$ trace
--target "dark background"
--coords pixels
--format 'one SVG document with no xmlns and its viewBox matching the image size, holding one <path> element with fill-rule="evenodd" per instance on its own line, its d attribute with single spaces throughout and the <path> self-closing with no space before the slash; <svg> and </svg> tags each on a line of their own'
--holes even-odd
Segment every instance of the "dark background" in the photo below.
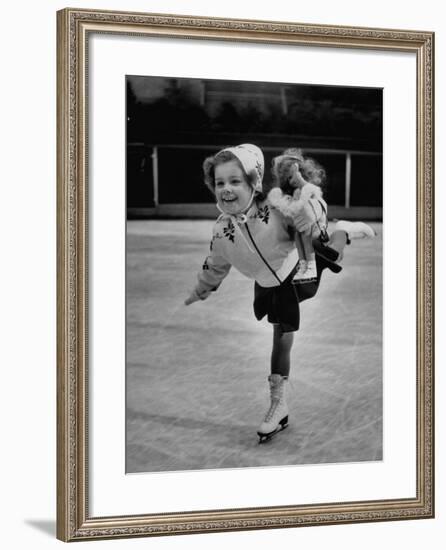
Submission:
<svg viewBox="0 0 446 550">
<path fill-rule="evenodd" d="M 204 158 L 229 145 L 250 142 L 261 147 L 265 155 L 265 188 L 269 188 L 271 159 L 287 147 L 299 147 L 322 164 L 328 174 L 324 194 L 332 215 L 337 206 L 343 217 L 355 217 L 355 212 L 363 218 L 382 219 L 382 89 L 273 83 L 135 76 L 128 76 L 126 81 L 127 91 L 127 210 L 129 218 L 174 216 L 213 217 L 215 212 L 206 207 L 215 202 L 202 180 L 202 165 Z M 346 199 L 346 160 L 348 154 L 351 162 L 350 198 Z M 154 153 L 156 157 L 158 192 L 154 181 Z"/>
</svg>

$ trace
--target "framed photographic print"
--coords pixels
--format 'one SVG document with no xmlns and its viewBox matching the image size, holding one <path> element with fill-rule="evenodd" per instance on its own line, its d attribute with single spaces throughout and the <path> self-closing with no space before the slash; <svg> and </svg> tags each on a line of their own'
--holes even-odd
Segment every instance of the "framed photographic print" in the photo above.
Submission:
<svg viewBox="0 0 446 550">
<path fill-rule="evenodd" d="M 433 224 L 433 33 L 74 9 L 58 11 L 58 537 L 63 541 L 427 518 L 434 516 Z"/>
</svg>

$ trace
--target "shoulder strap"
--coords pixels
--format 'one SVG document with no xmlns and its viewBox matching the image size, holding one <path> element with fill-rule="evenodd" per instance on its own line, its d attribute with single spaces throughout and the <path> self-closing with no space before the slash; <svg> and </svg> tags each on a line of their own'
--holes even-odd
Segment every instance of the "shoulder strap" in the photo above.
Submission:
<svg viewBox="0 0 446 550">
<path fill-rule="evenodd" d="M 252 236 L 251 232 L 250 232 L 248 224 L 245 224 L 246 229 L 251 241 L 255 248 L 259 256 L 270 271 L 279 283 L 280 284 L 282 284 L 282 282 L 280 278 L 279 278 L 277 274 L 269 264 L 259 249 Z"/>
</svg>

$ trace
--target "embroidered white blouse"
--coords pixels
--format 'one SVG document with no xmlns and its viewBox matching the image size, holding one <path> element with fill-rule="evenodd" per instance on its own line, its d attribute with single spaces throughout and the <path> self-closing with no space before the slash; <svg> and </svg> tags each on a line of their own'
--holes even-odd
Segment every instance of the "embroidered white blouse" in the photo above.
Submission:
<svg viewBox="0 0 446 550">
<path fill-rule="evenodd" d="M 272 287 L 277 286 L 285 280 L 297 263 L 298 257 L 294 241 L 290 235 L 291 220 L 284 217 L 279 211 L 272 207 L 267 199 L 258 203 L 254 203 L 247 213 L 245 223 L 243 218 L 223 214 L 216 221 L 210 246 L 210 253 L 205 260 L 201 271 L 198 275 L 198 282 L 195 288 L 195 292 L 201 299 L 205 299 L 211 291 L 217 288 L 228 273 L 232 266 L 249 278 L 256 280 L 263 287 Z"/>
</svg>

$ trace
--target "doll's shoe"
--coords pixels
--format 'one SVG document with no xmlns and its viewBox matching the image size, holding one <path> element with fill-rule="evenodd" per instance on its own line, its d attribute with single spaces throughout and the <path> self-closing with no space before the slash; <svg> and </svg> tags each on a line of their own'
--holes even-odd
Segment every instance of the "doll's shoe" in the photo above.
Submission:
<svg viewBox="0 0 446 550">
<path fill-rule="evenodd" d="M 300 259 L 299 259 L 297 264 L 297 268 L 296 275 L 302 275 L 306 272 L 308 263 L 306 260 Z"/>
<path fill-rule="evenodd" d="M 293 284 L 298 284 L 298 283 L 304 276 L 307 269 L 307 261 L 302 259 L 299 259 L 297 265 L 296 272 L 292 280 Z"/>
<path fill-rule="evenodd" d="M 295 284 L 303 284 L 317 281 L 317 269 L 315 260 L 305 261 L 307 260 L 299 260 L 297 269 L 296 273 L 293 278 L 292 283 Z"/>
<path fill-rule="evenodd" d="M 352 222 L 344 220 L 339 220 L 335 225 L 334 230 L 341 230 L 345 231 L 350 239 L 374 238 L 376 235 L 376 233 L 372 227 L 367 224 L 363 222 Z"/>
</svg>

